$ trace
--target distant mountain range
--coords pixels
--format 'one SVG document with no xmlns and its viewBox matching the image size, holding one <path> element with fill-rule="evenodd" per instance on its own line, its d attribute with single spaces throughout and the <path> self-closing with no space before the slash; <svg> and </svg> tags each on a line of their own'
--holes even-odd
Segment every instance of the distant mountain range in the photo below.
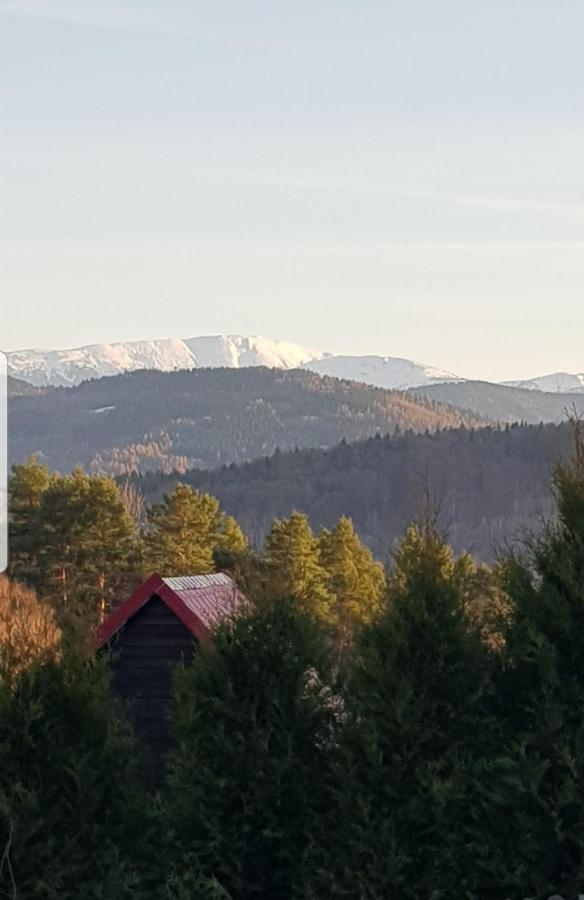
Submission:
<svg viewBox="0 0 584 900">
<path fill-rule="evenodd" d="M 584 393 L 584 373 L 577 374 L 563 373 L 554 373 L 554 374 L 542 376 L 522 381 L 515 381 L 505 382 L 504 384 L 515 387 L 532 390 L 557 393 Z"/>
<path fill-rule="evenodd" d="M 37 386 L 74 386 L 86 380 L 146 369 L 168 371 L 223 367 L 234 368 L 261 366 L 286 370 L 304 368 L 323 374 L 389 389 L 401 390 L 440 382 L 460 380 L 457 375 L 406 359 L 374 356 L 339 356 L 305 348 L 293 343 L 268 340 L 259 336 L 220 335 L 201 337 L 93 345 L 67 350 L 23 350 L 8 353 L 9 370 L 13 376 Z"/>
<path fill-rule="evenodd" d="M 584 416 L 584 391 L 577 393 L 546 393 L 537 389 L 529 389 L 478 381 L 462 381 L 464 382 L 435 384 L 412 389 L 411 393 L 474 413 L 482 418 L 493 422 L 534 424 L 545 423 L 561 423 L 571 415 Z"/>
<path fill-rule="evenodd" d="M 140 371 L 86 382 L 71 388 L 22 388 L 21 382 L 12 382 L 9 403 L 10 429 L 9 451 L 11 462 L 17 462 L 36 452 L 50 467 L 64 472 L 79 464 L 91 471 L 119 475 L 152 470 L 183 471 L 194 467 L 205 468 L 245 461 L 295 447 L 330 447 L 342 440 L 352 441 L 397 430 L 419 432 L 486 424 L 476 414 L 453 409 L 439 402 L 402 392 L 389 391 L 301 370 L 283 371 L 261 367 L 235 369 L 223 368 L 173 372 Z"/>
<path fill-rule="evenodd" d="M 267 340 L 263 338 L 232 335 L 146 341 L 92 345 L 66 350 L 24 350 L 7 353 L 10 374 L 37 386 L 74 386 L 86 380 L 146 369 L 166 372 L 202 368 L 266 366 L 271 368 L 292 369 L 323 358 L 324 354 L 306 349 L 291 343 Z"/>
<path fill-rule="evenodd" d="M 411 360 L 388 356 L 360 355 L 337 355 L 287 342 L 269 340 L 259 336 L 218 335 L 187 338 L 90 345 L 67 350 L 21 350 L 8 353 L 9 372 L 15 377 L 37 386 L 74 386 L 85 380 L 115 375 L 138 370 L 151 369 L 162 371 L 219 367 L 236 368 L 259 366 L 282 369 L 306 368 L 321 374 L 364 383 L 388 389 L 402 390 L 446 383 L 460 383 L 466 380 L 463 376 Z M 584 374 L 559 373 L 521 381 L 506 382 L 505 386 L 555 393 L 584 393 Z"/>
</svg>

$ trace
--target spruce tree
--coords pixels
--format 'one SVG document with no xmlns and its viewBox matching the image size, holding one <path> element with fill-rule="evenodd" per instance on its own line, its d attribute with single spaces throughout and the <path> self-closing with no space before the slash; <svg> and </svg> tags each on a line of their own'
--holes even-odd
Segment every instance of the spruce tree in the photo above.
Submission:
<svg viewBox="0 0 584 900">
<path fill-rule="evenodd" d="M 280 601 L 261 613 L 256 612 L 217 630 L 213 647 L 202 652 L 190 666 L 179 672 L 173 719 L 177 750 L 170 757 L 169 781 L 163 796 L 167 819 L 168 851 L 177 880 L 187 872 L 220 884 L 230 898 L 291 898 L 307 836 L 307 825 L 322 801 L 322 761 L 330 735 L 330 697 L 326 690 L 327 665 L 320 632 L 315 622 L 301 616 L 291 602 Z"/>
<path fill-rule="evenodd" d="M 451 552 L 431 523 L 409 529 L 397 552 L 389 581 L 390 606 L 370 625 L 363 629 L 349 662 L 344 694 L 346 722 L 337 732 L 337 753 L 327 777 L 329 804 L 326 815 L 314 821 L 314 838 L 305 860 L 304 897 L 403 898 L 473 896 L 469 891 L 474 851 L 465 844 L 472 823 L 473 755 L 484 753 L 483 701 L 488 682 L 487 649 L 467 616 L 464 600 L 453 576 L 455 562 Z"/>
<path fill-rule="evenodd" d="M 313 534 L 306 515 L 294 511 L 289 518 L 275 521 L 266 539 L 264 552 L 268 590 L 272 597 L 292 597 L 297 601 L 298 607 L 302 612 L 324 622 L 332 623 L 333 619 L 333 596 L 327 586 L 327 574 L 321 563 L 320 551 L 318 543 Z"/>
<path fill-rule="evenodd" d="M 69 657 L 58 662 L 32 666 L 12 680 L 0 684 L 0 896 L 29 898 L 33 900 L 104 900 L 108 898 L 138 898 L 137 888 L 138 876 L 129 858 L 140 838 L 140 793 L 134 762 L 136 754 L 127 723 L 109 691 L 109 681 L 104 661 L 89 663 Z"/>
<path fill-rule="evenodd" d="M 321 564 L 326 571 L 328 579 L 328 588 L 333 597 L 332 615 L 342 644 L 347 645 L 358 626 L 371 623 L 380 612 L 386 595 L 386 579 L 382 565 L 375 561 L 371 552 L 359 539 L 349 518 L 342 517 L 335 528 L 330 531 L 323 529 L 318 538 Z"/>
<path fill-rule="evenodd" d="M 502 669 L 499 683 L 504 746 L 501 756 L 500 795 L 505 797 L 509 828 L 522 836 L 516 847 L 516 866 L 525 894 L 575 893 L 584 883 L 584 447 L 581 425 L 577 424 L 573 463 L 556 466 L 553 478 L 557 515 L 540 538 L 532 541 L 527 555 L 510 557 L 505 566 L 506 585 L 511 603 L 511 613 L 502 654 Z M 501 846 L 509 832 L 491 828 L 489 834 L 500 837 L 496 847 L 502 856 Z M 489 810 L 498 823 L 495 814 L 499 810 Z"/>
</svg>

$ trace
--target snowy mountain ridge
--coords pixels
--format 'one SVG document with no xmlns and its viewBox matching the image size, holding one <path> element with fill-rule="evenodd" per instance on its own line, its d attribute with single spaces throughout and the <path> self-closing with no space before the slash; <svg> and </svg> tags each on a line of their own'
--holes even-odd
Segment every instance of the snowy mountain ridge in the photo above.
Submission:
<svg viewBox="0 0 584 900">
<path fill-rule="evenodd" d="M 260 336 L 228 335 L 214 335 L 179 339 L 175 338 L 90 345 L 66 350 L 20 350 L 7 353 L 10 375 L 36 386 L 74 386 L 85 380 L 145 369 L 168 371 L 186 369 L 227 367 L 234 368 L 261 366 L 284 369 L 306 368 L 319 374 L 365 383 L 386 389 L 403 390 L 426 387 L 437 384 L 466 382 L 465 378 L 450 372 L 408 359 L 386 356 L 364 355 L 337 355 L 307 348 L 291 342 L 270 340 Z M 550 393 L 584 393 L 584 374 L 557 373 L 524 380 L 502 382 L 506 386 Z"/>
<path fill-rule="evenodd" d="M 92 345 L 66 350 L 28 350 L 14 351 L 7 354 L 10 374 L 36 386 L 73 386 L 85 380 L 145 369 L 168 371 L 209 367 L 237 368 L 255 366 L 286 369 L 305 368 L 320 374 L 362 382 L 389 389 L 406 389 L 446 381 L 461 381 L 458 376 L 406 359 L 376 356 L 336 356 L 321 351 L 308 349 L 293 343 L 269 340 L 260 336 L 218 335 L 200 337 Z"/>
<path fill-rule="evenodd" d="M 287 369 L 297 368 L 313 360 L 320 359 L 326 354 L 308 350 L 292 343 L 270 341 L 258 336 L 221 335 L 179 339 L 168 339 L 91 345 L 65 350 L 28 350 L 14 351 L 7 354 L 10 374 L 35 385 L 73 386 L 85 380 L 145 369 L 169 371 L 207 367 L 226 367 L 263 366 Z"/>
<path fill-rule="evenodd" d="M 542 376 L 526 380 L 504 382 L 505 386 L 517 387 L 525 389 L 551 393 L 584 393 L 584 373 L 577 374 L 565 373 L 556 373 L 548 375 Z"/>
</svg>

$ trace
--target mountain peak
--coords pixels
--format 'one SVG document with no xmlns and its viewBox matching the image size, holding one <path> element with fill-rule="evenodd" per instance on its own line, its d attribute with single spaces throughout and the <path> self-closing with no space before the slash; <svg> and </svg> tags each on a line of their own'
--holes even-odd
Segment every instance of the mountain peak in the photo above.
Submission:
<svg viewBox="0 0 584 900">
<path fill-rule="evenodd" d="M 258 335 L 202 335 L 189 338 L 98 344 L 63 350 L 29 350 L 15 351 L 7 354 L 11 375 L 38 386 L 73 386 L 85 380 L 145 369 L 164 371 L 203 368 L 238 368 L 260 366 L 282 369 L 306 368 L 316 372 L 389 389 L 405 389 L 443 381 L 462 380 L 449 373 L 405 359 L 376 356 L 337 356 L 290 342 L 271 340 Z"/>
</svg>

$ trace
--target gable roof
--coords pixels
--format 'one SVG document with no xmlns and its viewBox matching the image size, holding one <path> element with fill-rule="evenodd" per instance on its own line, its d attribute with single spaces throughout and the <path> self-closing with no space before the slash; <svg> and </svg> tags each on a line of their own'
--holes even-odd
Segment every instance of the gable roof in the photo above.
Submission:
<svg viewBox="0 0 584 900">
<path fill-rule="evenodd" d="M 233 580 L 224 573 L 164 578 L 154 573 L 124 602 L 106 618 L 98 630 L 94 649 L 98 649 L 106 643 L 154 596 L 159 597 L 195 637 L 204 643 L 209 641 L 214 626 L 233 615 L 245 605 L 246 599 Z"/>
</svg>

